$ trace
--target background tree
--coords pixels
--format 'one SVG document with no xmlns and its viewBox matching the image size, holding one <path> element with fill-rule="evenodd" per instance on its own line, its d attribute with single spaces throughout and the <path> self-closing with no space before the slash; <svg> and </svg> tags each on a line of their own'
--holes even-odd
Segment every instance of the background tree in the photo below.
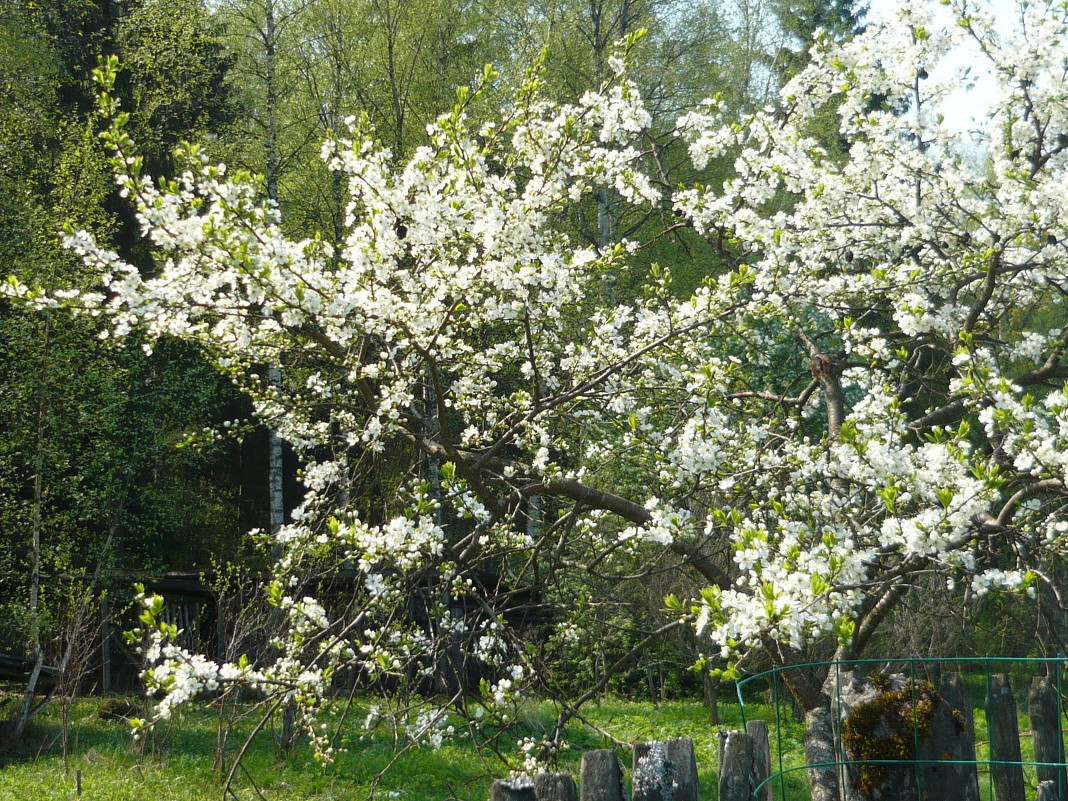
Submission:
<svg viewBox="0 0 1068 801">
<path fill-rule="evenodd" d="M 0 345 L 4 367 L 0 388 L 4 403 L 0 514 L 4 522 L 0 561 L 6 591 L 0 648 L 32 657 L 33 669 L 10 735 L 16 743 L 27 725 L 42 664 L 68 668 L 75 647 L 67 621 L 95 614 L 97 596 L 109 586 L 114 568 L 194 567 L 206 563 L 215 546 L 234 542 L 237 526 L 234 484 L 219 459 L 226 451 L 174 450 L 188 431 L 218 416 L 235 398 L 190 347 L 162 342 L 158 356 L 148 359 L 135 341 L 114 346 L 101 340 L 97 327 L 54 312 L 27 316 L 24 309 L 6 304 L 0 311 Z M 123 22 L 108 4 L 87 3 L 8 6 L 0 17 L 0 80 L 5 88 L 0 114 L 0 250 L 17 275 L 46 287 L 91 286 L 98 280 L 59 246 L 60 230 L 72 221 L 87 227 L 151 271 L 151 260 L 134 231 L 131 210 L 119 197 L 89 114 L 88 66 L 102 47 L 114 46 Z M 158 103 L 141 102 L 133 101 L 135 125 L 157 147 L 171 148 L 184 125 L 187 132 L 210 119 L 214 111 L 199 117 L 188 94 L 186 110 L 164 115 Z M 143 48 L 161 55 L 180 47 L 177 40 L 136 41 L 136 35 L 122 45 L 136 65 Z M 223 68 L 201 51 L 194 56 L 202 73 Z M 156 165 L 169 163 L 169 156 L 153 149 Z M 177 101 L 180 87 L 172 83 L 170 96 Z M 184 82 L 193 72 L 172 76 Z"/>
</svg>

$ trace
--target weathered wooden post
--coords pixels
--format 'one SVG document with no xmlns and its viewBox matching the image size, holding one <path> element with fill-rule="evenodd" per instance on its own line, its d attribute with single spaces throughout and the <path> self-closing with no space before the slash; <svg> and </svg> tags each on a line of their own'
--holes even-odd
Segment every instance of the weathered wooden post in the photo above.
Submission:
<svg viewBox="0 0 1068 801">
<path fill-rule="evenodd" d="M 941 677 L 938 692 L 942 700 L 937 706 L 931 719 L 928 738 L 920 743 L 919 757 L 922 761 L 920 772 L 923 797 L 943 801 L 979 801 L 978 777 L 975 763 L 974 721 L 971 706 L 966 697 L 962 680 L 958 673 L 946 673 Z"/>
<path fill-rule="evenodd" d="M 511 779 L 498 780 L 493 783 L 490 790 L 490 801 L 536 801 L 534 781 L 528 777 L 519 777 Z"/>
<path fill-rule="evenodd" d="M 751 737 L 752 753 L 750 779 L 751 791 L 755 792 L 760 789 L 755 801 L 773 801 L 772 788 L 771 783 L 767 781 L 771 774 L 771 758 L 769 730 L 766 722 L 761 720 L 751 720 L 746 723 L 746 732 Z"/>
<path fill-rule="evenodd" d="M 692 738 L 674 738 L 665 742 L 666 756 L 674 764 L 677 771 L 675 801 L 699 801 L 700 797 L 698 771 L 694 744 Z"/>
<path fill-rule="evenodd" d="M 692 738 L 673 738 L 662 743 L 666 757 L 674 766 L 676 772 L 674 801 L 699 801 L 700 797 L 698 774 L 694 744 Z M 653 743 L 639 743 L 634 745 L 634 763 L 636 768 L 641 760 L 648 754 Z M 634 797 L 637 798 L 637 790 Z"/>
<path fill-rule="evenodd" d="M 738 731 L 721 731 L 719 735 L 720 739 L 719 772 L 719 801 L 751 801 L 752 792 L 751 779 L 753 760 L 752 739 L 749 734 Z"/>
<path fill-rule="evenodd" d="M 663 742 L 653 742 L 636 745 L 634 751 L 634 768 L 632 785 L 633 801 L 675 801 L 675 791 L 677 771 L 674 763 L 669 760 Z"/>
<path fill-rule="evenodd" d="M 1010 681 L 1006 674 L 994 674 L 990 679 L 987 701 L 987 721 L 990 745 L 991 769 L 995 801 L 1025 801 L 1024 778 L 1022 766 L 1016 705 Z"/>
<path fill-rule="evenodd" d="M 1033 679 L 1028 697 L 1028 703 L 1036 762 L 1041 763 L 1062 763 L 1064 750 L 1060 722 L 1060 705 L 1056 689 L 1048 676 L 1038 676 Z M 1060 801 L 1066 801 L 1065 796 L 1068 791 L 1065 768 L 1054 764 L 1040 765 L 1036 768 L 1039 783 L 1052 782 L 1054 791 L 1053 797 Z"/>
<path fill-rule="evenodd" d="M 569 773 L 539 773 L 534 780 L 535 796 L 538 801 L 578 801 L 578 793 L 574 779 Z"/>
<path fill-rule="evenodd" d="M 584 752 L 581 765 L 581 801 L 626 801 L 622 770 L 614 750 L 610 749 L 598 749 Z"/>
</svg>

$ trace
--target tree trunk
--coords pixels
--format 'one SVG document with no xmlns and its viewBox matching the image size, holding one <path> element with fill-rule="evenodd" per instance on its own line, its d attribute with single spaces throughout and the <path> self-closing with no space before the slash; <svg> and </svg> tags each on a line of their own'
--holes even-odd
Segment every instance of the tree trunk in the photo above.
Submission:
<svg viewBox="0 0 1068 801">
<path fill-rule="evenodd" d="M 719 677 L 713 677 L 711 673 L 705 671 L 702 676 L 705 705 L 709 715 L 709 723 L 714 726 L 719 726 L 720 720 L 718 706 L 718 694 L 721 681 Z"/>
<path fill-rule="evenodd" d="M 805 714 L 806 733 L 804 746 L 805 756 L 811 788 L 811 801 L 840 801 L 840 793 L 838 775 L 838 767 L 836 763 L 835 728 L 829 699 L 826 703 L 807 710 Z"/>
<path fill-rule="evenodd" d="M 41 632 L 40 592 L 41 584 L 41 541 L 43 505 L 44 440 L 47 421 L 47 400 L 48 361 L 51 344 L 51 316 L 46 314 L 43 323 L 43 334 L 42 349 L 44 357 L 38 387 L 36 423 L 36 452 L 34 460 L 33 499 L 31 526 L 31 554 L 29 600 L 30 641 L 33 663 L 16 719 L 10 733 L 10 744 L 16 744 L 21 740 L 29 723 L 33 708 L 33 702 L 44 660 Z"/>
</svg>

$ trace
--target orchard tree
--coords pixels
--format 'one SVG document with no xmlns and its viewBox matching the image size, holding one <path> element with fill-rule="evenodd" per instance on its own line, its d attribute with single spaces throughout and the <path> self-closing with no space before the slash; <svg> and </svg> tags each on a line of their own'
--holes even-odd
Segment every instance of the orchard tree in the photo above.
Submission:
<svg viewBox="0 0 1068 801">
<path fill-rule="evenodd" d="M 344 248 L 282 237 L 275 205 L 261 202 L 247 176 L 231 176 L 190 149 L 185 173 L 159 184 L 144 177 L 108 87 L 113 68 L 100 73 L 121 186 L 134 197 L 163 268 L 146 277 L 80 231 L 68 243 L 101 273 L 101 291 L 45 294 L 12 282 L 8 292 L 38 306 L 74 305 L 105 317 L 110 335 L 172 336 L 198 342 L 304 458 L 305 501 L 271 541 L 281 554 L 267 596 L 290 621 L 281 656 L 271 664 L 216 664 L 182 650 L 158 615 L 162 599 L 145 598 L 145 622 L 155 630 L 146 682 L 165 691 L 160 717 L 207 688 L 255 684 L 274 705 L 296 703 L 325 757 L 330 741 L 311 724 L 338 666 L 356 665 L 369 680 L 433 674 L 448 643 L 465 636 L 492 672 L 479 702 L 502 711 L 524 686 L 551 691 L 556 685 L 536 645 L 507 626 L 515 593 L 570 571 L 604 571 L 639 554 L 650 572 L 682 560 L 709 585 L 692 604 L 669 598 L 677 615 L 634 647 L 691 622 L 735 665 L 762 653 L 780 666 L 807 715 L 809 764 L 833 763 L 829 691 L 791 667 L 809 642 L 838 642 L 837 658 L 856 656 L 912 586 L 933 576 L 967 586 L 973 598 L 994 591 L 1033 591 L 1064 546 L 1068 421 L 1064 319 L 1068 274 L 1068 98 L 1063 53 L 1068 11 L 1054 3 L 1021 3 L 1010 30 L 970 2 L 951 1 L 953 29 L 943 32 L 925 10 L 909 2 L 847 44 L 818 38 L 806 67 L 783 89 L 778 105 L 724 126 L 714 103 L 678 122 L 696 163 L 730 158 L 735 175 L 718 186 L 659 192 L 634 144 L 649 118 L 618 57 L 603 88 L 568 106 L 544 101 L 534 69 L 500 120 L 471 127 L 466 112 L 479 93 L 462 90 L 456 111 L 433 126 L 431 141 L 400 168 L 362 130 L 324 149 L 332 167 L 345 173 L 350 198 Z M 644 243 L 620 241 L 596 250 L 575 246 L 552 225 L 562 209 L 606 185 L 633 204 L 670 204 L 680 220 L 718 244 L 730 265 L 681 302 L 662 268 L 639 301 L 598 308 L 598 277 L 625 264 Z M 413 479 L 390 519 L 369 523 L 345 491 L 359 465 L 347 456 L 400 442 L 442 463 L 441 493 Z M 937 68 L 953 46 L 973 42 L 994 86 L 988 119 L 978 131 L 964 133 L 941 118 L 942 101 L 961 79 Z M 341 561 L 357 567 L 364 586 L 345 614 L 335 614 L 305 588 L 305 577 Z M 279 394 L 254 369 L 284 359 L 308 367 L 304 383 Z M 835 158 L 807 133 L 833 107 L 848 153 Z M 408 734 L 439 742 L 440 707 L 409 715 Z M 545 747 L 558 747 L 563 722 L 605 684 L 599 682 L 566 703 Z M 834 769 L 812 770 L 816 799 L 837 798 Z M 537 537 L 522 521 L 539 498 Z M 478 615 L 456 616 L 454 599 L 463 599 Z M 734 545 L 729 562 L 713 556 L 723 541 Z M 426 616 L 412 616 L 412 597 L 423 598 Z M 428 376 L 434 390 L 430 409 L 420 388 Z"/>
<path fill-rule="evenodd" d="M 712 516 L 738 539 L 735 563 L 742 572 L 733 587 L 709 589 L 695 611 L 727 652 L 759 645 L 785 668 L 804 643 L 833 632 L 840 641 L 835 658 L 857 657 L 894 606 L 926 575 L 966 584 L 972 598 L 997 590 L 1029 590 L 1040 581 L 1062 602 L 1044 567 L 1065 548 L 1065 332 L 1065 190 L 1068 129 L 1063 41 L 1068 21 L 1063 5 L 1023 3 L 1000 25 L 982 5 L 951 2 L 953 29 L 942 32 L 927 10 L 908 4 L 845 46 L 819 39 L 811 51 L 811 64 L 784 88 L 777 108 L 759 112 L 741 128 L 723 128 L 711 117 L 691 118 L 692 153 L 697 162 L 734 151 L 736 177 L 713 191 L 682 191 L 675 204 L 701 231 L 739 243 L 746 251 L 748 286 L 748 350 L 733 352 L 751 366 L 767 360 L 769 331 L 792 335 L 811 366 L 808 384 L 727 388 L 722 395 L 736 407 L 703 445 L 732 456 L 720 468 L 723 496 Z M 943 119 L 944 101 L 965 79 L 941 64 L 948 51 L 970 46 L 992 82 L 988 117 L 977 130 L 962 132 L 960 121 Z M 788 672 L 791 688 L 808 713 L 809 764 L 833 762 L 827 690 Z M 806 133 L 827 106 L 835 109 L 848 153 L 836 161 Z M 834 775 L 815 772 L 819 798 L 834 797 Z M 784 195 L 791 202 L 777 212 L 773 201 Z"/>
</svg>

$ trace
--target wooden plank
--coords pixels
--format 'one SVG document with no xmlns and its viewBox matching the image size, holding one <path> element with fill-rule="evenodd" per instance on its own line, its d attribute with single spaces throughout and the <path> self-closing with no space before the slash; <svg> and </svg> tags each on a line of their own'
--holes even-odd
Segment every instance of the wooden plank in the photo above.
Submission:
<svg viewBox="0 0 1068 801">
<path fill-rule="evenodd" d="M 682 737 L 670 739 L 665 742 L 665 748 L 667 757 L 675 766 L 677 774 L 676 778 L 675 801 L 700 801 L 700 793 L 698 772 L 695 749 L 692 738 Z"/>
<path fill-rule="evenodd" d="M 920 742 L 919 757 L 923 762 L 919 770 L 922 796 L 926 798 L 948 801 L 979 801 L 979 789 L 976 765 L 958 763 L 975 761 L 975 746 L 974 723 L 971 703 L 967 700 L 960 674 L 947 673 L 942 676 L 938 691 L 943 701 L 936 707 L 931 719 L 928 737 Z"/>
<path fill-rule="evenodd" d="M 662 743 L 667 758 L 674 766 L 676 772 L 675 783 L 675 801 L 700 801 L 699 779 L 694 745 L 692 739 L 683 737 L 670 739 Z M 634 764 L 637 765 L 648 753 L 653 743 L 639 743 L 634 745 Z"/>
</svg>

